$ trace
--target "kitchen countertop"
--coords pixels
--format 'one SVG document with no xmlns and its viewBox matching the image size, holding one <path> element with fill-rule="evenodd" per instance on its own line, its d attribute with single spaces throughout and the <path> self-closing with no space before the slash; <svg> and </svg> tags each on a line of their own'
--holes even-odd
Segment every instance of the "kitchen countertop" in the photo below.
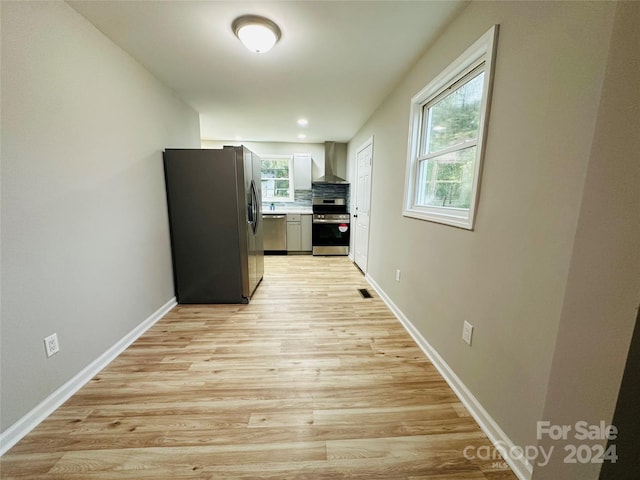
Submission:
<svg viewBox="0 0 640 480">
<path fill-rule="evenodd" d="M 293 207 L 289 208 L 285 207 L 285 208 L 280 207 L 279 209 L 277 206 L 275 210 L 263 209 L 262 214 L 265 215 L 272 215 L 295 214 L 312 214 L 312 207 Z"/>
</svg>

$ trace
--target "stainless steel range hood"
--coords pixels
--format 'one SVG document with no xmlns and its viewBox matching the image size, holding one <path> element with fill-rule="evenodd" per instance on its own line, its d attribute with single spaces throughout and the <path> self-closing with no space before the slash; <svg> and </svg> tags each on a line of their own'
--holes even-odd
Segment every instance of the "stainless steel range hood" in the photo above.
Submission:
<svg viewBox="0 0 640 480">
<path fill-rule="evenodd" d="M 348 184 L 349 182 L 345 179 L 335 175 L 335 167 L 337 164 L 338 151 L 336 142 L 328 141 L 325 144 L 325 175 L 312 182 L 315 184 Z"/>
</svg>

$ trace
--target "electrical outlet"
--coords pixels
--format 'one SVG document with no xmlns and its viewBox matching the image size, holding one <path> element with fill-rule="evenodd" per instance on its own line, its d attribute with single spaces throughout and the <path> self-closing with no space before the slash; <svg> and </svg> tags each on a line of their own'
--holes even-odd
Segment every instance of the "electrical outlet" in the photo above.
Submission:
<svg viewBox="0 0 640 480">
<path fill-rule="evenodd" d="M 399 282 L 400 282 L 400 279 L 401 273 L 400 269 L 397 269 L 396 272 L 396 281 Z"/>
<path fill-rule="evenodd" d="M 474 328 L 469 322 L 465 321 L 464 321 L 462 337 L 465 342 L 469 345 L 471 345 L 472 340 L 473 328 Z"/>
<path fill-rule="evenodd" d="M 55 354 L 60 350 L 56 332 L 44 339 L 46 353 L 48 358 Z"/>
</svg>

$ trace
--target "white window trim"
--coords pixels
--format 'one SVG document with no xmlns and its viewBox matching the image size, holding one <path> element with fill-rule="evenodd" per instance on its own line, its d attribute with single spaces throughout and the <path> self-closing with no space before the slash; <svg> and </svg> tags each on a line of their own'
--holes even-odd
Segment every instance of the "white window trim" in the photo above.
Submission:
<svg viewBox="0 0 640 480">
<path fill-rule="evenodd" d="M 262 154 L 260 157 L 261 161 L 273 159 L 274 160 L 280 160 L 287 159 L 289 164 L 289 197 L 263 197 L 262 200 L 264 202 L 276 203 L 277 202 L 294 202 L 295 200 L 294 170 L 294 164 L 293 155 L 271 155 Z"/>
<path fill-rule="evenodd" d="M 473 230 L 480 188 L 480 184 L 491 98 L 499 25 L 494 25 L 480 38 L 411 99 L 405 185 L 405 198 L 403 216 L 436 222 L 466 229 Z M 422 107 L 438 95 L 454 81 L 472 70 L 485 61 L 485 78 L 481 105 L 474 176 L 469 209 L 442 207 L 420 206 L 415 204 L 422 125 Z"/>
</svg>

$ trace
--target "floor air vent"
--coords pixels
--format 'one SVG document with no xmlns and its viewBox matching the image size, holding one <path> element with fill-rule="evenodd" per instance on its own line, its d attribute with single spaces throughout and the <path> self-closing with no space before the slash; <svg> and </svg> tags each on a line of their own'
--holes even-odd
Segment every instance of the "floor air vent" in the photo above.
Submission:
<svg viewBox="0 0 640 480">
<path fill-rule="evenodd" d="M 363 298 L 372 298 L 372 296 L 369 291 L 365 288 L 358 290 L 360 294 Z"/>
</svg>

